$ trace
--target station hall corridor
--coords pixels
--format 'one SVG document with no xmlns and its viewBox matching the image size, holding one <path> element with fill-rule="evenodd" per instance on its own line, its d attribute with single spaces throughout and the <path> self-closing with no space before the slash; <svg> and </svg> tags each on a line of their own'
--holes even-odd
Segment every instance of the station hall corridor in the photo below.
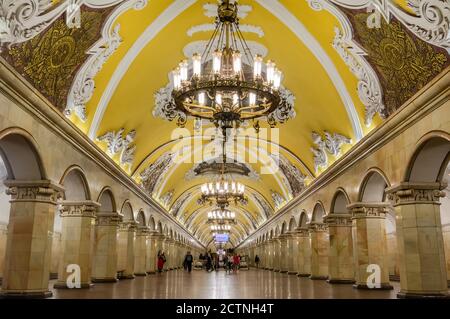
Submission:
<svg viewBox="0 0 450 319">
<path fill-rule="evenodd" d="M 156 299 L 160 298 L 269 299 L 449 299 L 450 279 L 450 0 L 0 0 L 0 299 Z M 203 267 L 240 265 L 238 275 L 194 270 L 190 275 L 182 269 Z"/>
</svg>

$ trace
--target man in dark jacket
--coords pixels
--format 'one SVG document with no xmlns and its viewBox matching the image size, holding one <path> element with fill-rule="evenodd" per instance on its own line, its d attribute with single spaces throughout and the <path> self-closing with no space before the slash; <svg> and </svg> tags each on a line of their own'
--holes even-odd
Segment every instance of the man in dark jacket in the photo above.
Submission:
<svg viewBox="0 0 450 319">
<path fill-rule="evenodd" d="M 193 257 L 190 251 L 188 251 L 185 257 L 184 261 L 185 269 L 186 267 L 189 273 L 190 273 L 192 269 Z"/>
</svg>

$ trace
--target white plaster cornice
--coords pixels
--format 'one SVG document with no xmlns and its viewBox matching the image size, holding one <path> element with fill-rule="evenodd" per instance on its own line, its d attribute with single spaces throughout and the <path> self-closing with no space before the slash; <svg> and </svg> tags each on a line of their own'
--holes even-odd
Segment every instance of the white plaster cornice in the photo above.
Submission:
<svg viewBox="0 0 450 319">
<path fill-rule="evenodd" d="M 117 87 L 130 66 L 138 55 L 146 46 L 159 32 L 179 15 L 197 1 L 195 0 L 176 0 L 159 15 L 146 29 L 139 37 L 120 62 L 113 74 L 106 88 L 96 109 L 93 120 L 88 133 L 89 138 L 94 139 L 105 111 Z"/>
<path fill-rule="evenodd" d="M 101 37 L 87 53 L 90 56 L 77 73 L 73 82 L 67 98 L 67 104 L 64 112 L 67 117 L 74 113 L 78 118 L 84 122 L 87 118 L 85 106 L 92 97 L 95 87 L 95 83 L 94 78 L 102 68 L 104 64 L 108 59 L 118 48 L 122 41 L 119 33 L 120 29 L 120 25 L 115 23 L 117 19 L 125 12 L 132 8 L 136 10 L 142 10 L 147 4 L 149 0 L 129 0 L 124 2 L 114 10 L 114 12 L 109 16 L 102 29 L 102 33 Z"/>
</svg>

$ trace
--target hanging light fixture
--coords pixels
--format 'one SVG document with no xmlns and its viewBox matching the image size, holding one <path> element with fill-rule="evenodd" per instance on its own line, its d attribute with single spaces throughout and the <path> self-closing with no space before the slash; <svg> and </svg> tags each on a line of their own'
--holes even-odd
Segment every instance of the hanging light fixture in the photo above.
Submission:
<svg viewBox="0 0 450 319">
<path fill-rule="evenodd" d="M 295 116 L 293 95 L 282 86 L 282 73 L 277 67 L 274 61 L 269 61 L 264 65 L 262 57 L 252 53 L 239 27 L 238 6 L 236 2 L 231 0 L 223 0 L 218 7 L 218 15 L 216 19 L 216 27 L 202 54 L 194 54 L 191 61 L 182 61 L 172 73 L 172 80 L 173 88 L 170 99 L 157 100 L 163 113 L 167 119 L 172 120 L 178 117 L 178 126 L 184 126 L 188 117 L 209 119 L 224 132 L 227 128 L 237 128 L 243 121 L 252 120 L 255 130 L 259 128 L 259 119 L 265 119 L 272 128 L 278 123 L 282 123 Z"/>
<path fill-rule="evenodd" d="M 208 217 L 208 223 L 229 224 L 236 224 L 236 216 L 235 212 L 225 209 L 224 210 L 220 209 L 214 209 L 216 210 L 209 211 L 207 215 Z"/>
</svg>

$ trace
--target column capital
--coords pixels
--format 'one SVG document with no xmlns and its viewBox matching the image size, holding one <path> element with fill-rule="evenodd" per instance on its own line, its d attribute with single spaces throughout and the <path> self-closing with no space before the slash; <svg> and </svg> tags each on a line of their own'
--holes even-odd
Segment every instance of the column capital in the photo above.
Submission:
<svg viewBox="0 0 450 319">
<path fill-rule="evenodd" d="M 296 236 L 301 237 L 309 237 L 309 229 L 307 228 L 297 227 L 295 230 L 295 232 Z"/>
<path fill-rule="evenodd" d="M 139 224 L 136 221 L 130 220 L 122 222 L 119 225 L 119 229 L 123 231 L 129 231 L 134 232 L 136 231 Z"/>
<path fill-rule="evenodd" d="M 83 201 L 66 201 L 66 200 L 61 203 L 62 208 L 61 209 L 61 217 L 88 217 L 95 218 L 97 210 L 100 206 L 100 204 L 94 201 L 89 200 Z"/>
<path fill-rule="evenodd" d="M 11 202 L 23 202 L 21 201 L 29 202 L 31 201 L 48 203 L 56 205 L 58 199 L 63 197 L 64 187 L 54 182 L 49 180 L 27 181 L 10 180 L 6 180 L 3 184 L 7 187 L 6 194 L 11 196 Z"/>
<path fill-rule="evenodd" d="M 352 226 L 352 222 L 351 220 L 352 216 L 351 214 L 339 213 L 331 213 L 324 217 L 324 224 L 325 222 L 328 226 L 341 227 L 347 227 Z"/>
<path fill-rule="evenodd" d="M 418 203 L 427 204 L 440 204 L 440 197 L 445 197 L 445 193 L 443 190 L 447 187 L 447 183 L 431 182 L 423 182 L 419 183 L 415 182 L 402 182 L 387 189 L 386 191 L 390 200 L 392 201 L 394 206 L 408 204 L 414 204 Z"/>
<path fill-rule="evenodd" d="M 308 229 L 312 232 L 326 232 L 328 229 L 328 225 L 324 223 L 312 222 L 311 221 L 308 225 Z"/>
<path fill-rule="evenodd" d="M 351 211 L 352 219 L 375 218 L 384 219 L 389 210 L 387 210 L 391 203 L 383 202 L 357 202 L 346 206 Z"/>
<path fill-rule="evenodd" d="M 97 217 L 96 221 L 96 225 L 99 226 L 118 226 L 122 219 L 123 215 L 120 214 L 116 212 L 97 212 L 96 217 Z"/>
<path fill-rule="evenodd" d="M 136 228 L 137 235 L 147 235 L 149 233 L 149 229 L 148 226 L 143 226 L 138 224 L 137 223 Z"/>
</svg>

